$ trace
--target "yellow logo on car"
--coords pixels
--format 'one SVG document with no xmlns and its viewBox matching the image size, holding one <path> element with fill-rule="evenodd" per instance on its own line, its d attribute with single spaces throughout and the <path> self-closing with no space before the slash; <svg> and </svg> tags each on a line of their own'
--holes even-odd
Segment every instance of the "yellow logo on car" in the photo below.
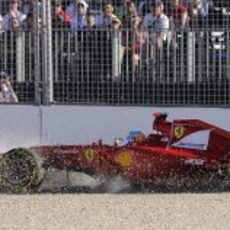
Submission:
<svg viewBox="0 0 230 230">
<path fill-rule="evenodd" d="M 177 139 L 181 138 L 184 134 L 185 132 L 185 128 L 182 126 L 176 126 L 174 129 L 174 134 Z"/>
<path fill-rule="evenodd" d="M 123 167 L 128 167 L 132 165 L 133 161 L 133 155 L 134 155 L 132 151 L 124 151 L 120 153 L 119 154 L 116 158 L 116 162 L 120 164 Z"/>
<path fill-rule="evenodd" d="M 87 149 L 85 152 L 85 157 L 87 161 L 92 162 L 94 160 L 95 156 L 96 155 L 95 150 L 91 149 Z"/>
</svg>

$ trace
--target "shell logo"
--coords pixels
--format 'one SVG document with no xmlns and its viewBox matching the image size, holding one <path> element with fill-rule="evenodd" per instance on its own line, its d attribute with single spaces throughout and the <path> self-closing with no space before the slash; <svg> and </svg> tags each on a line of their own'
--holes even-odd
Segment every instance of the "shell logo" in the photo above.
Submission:
<svg viewBox="0 0 230 230">
<path fill-rule="evenodd" d="M 127 151 L 129 150 L 120 152 L 116 158 L 116 162 L 118 163 L 123 167 L 128 167 L 132 165 L 133 161 L 134 153 L 131 151 Z"/>
</svg>

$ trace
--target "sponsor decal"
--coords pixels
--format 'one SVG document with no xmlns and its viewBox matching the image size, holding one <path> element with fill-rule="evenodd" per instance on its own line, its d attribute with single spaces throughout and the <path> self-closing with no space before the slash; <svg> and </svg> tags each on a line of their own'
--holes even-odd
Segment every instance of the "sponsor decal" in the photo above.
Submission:
<svg viewBox="0 0 230 230">
<path fill-rule="evenodd" d="M 204 159 L 197 158 L 195 159 L 189 159 L 185 160 L 185 164 L 198 165 L 202 165 L 206 162 L 205 161 Z"/>
<path fill-rule="evenodd" d="M 92 162 L 94 159 L 96 154 L 95 150 L 91 149 L 87 149 L 85 152 L 85 157 L 87 161 Z"/>
<path fill-rule="evenodd" d="M 179 139 L 183 136 L 185 132 L 185 128 L 182 126 L 175 126 L 174 131 L 174 136 L 178 139 Z"/>
<path fill-rule="evenodd" d="M 116 162 L 120 164 L 123 167 L 128 167 L 132 165 L 133 161 L 133 157 L 134 153 L 131 151 L 127 151 L 129 150 L 120 152 L 116 158 Z"/>
</svg>

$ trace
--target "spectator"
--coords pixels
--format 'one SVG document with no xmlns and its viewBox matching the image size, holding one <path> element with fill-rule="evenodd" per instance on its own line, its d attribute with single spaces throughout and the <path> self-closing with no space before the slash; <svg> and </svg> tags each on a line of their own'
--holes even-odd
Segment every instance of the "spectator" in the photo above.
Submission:
<svg viewBox="0 0 230 230">
<path fill-rule="evenodd" d="M 187 7 L 183 4 L 182 4 L 180 0 L 170 0 L 169 4 L 166 6 L 168 6 L 166 10 L 167 13 L 169 17 L 171 24 L 172 24 L 176 27 L 182 28 L 182 29 L 186 27 L 188 22 L 188 12 Z"/>
<path fill-rule="evenodd" d="M 39 2 L 34 1 L 36 0 L 26 0 L 25 3 L 22 8 L 22 13 L 26 15 L 25 27 L 29 29 L 33 27 L 35 14 L 39 15 L 38 16 L 39 23 L 40 21 L 40 15 L 42 10 L 41 7 L 41 3 Z"/>
<path fill-rule="evenodd" d="M 89 12 L 87 16 L 87 23 L 86 28 L 89 29 L 96 29 L 96 20 L 95 16 L 93 12 Z"/>
<path fill-rule="evenodd" d="M 190 0 L 190 2 L 188 4 L 189 21 L 190 28 L 191 27 L 196 27 L 198 24 L 199 14 L 199 10 L 201 5 L 200 4 L 200 0 Z"/>
<path fill-rule="evenodd" d="M 137 16 L 138 14 L 137 15 L 137 10 L 133 2 L 129 0 L 127 1 L 125 1 L 124 10 L 125 12 L 122 18 L 122 23 L 123 27 L 130 27 L 129 23 L 132 21 L 132 19 L 131 21 L 132 16 Z"/>
<path fill-rule="evenodd" d="M 142 16 L 143 18 L 146 14 L 150 13 L 149 4 L 147 0 L 141 0 L 138 6 L 138 14 Z"/>
<path fill-rule="evenodd" d="M 22 28 L 24 23 L 26 19 L 26 15 L 19 11 L 19 7 L 18 0 L 11 0 L 10 4 L 10 8 L 8 13 L 4 16 L 3 23 L 3 27 L 5 31 L 10 31 L 17 32 Z"/>
<path fill-rule="evenodd" d="M 153 70 L 155 70 L 156 61 L 161 62 L 161 51 L 163 47 L 163 44 L 167 41 L 169 28 L 169 20 L 167 16 L 163 13 L 164 9 L 164 4 L 159 0 L 151 4 L 151 13 L 146 15 L 144 18 L 144 28 L 148 29 L 149 34 L 148 35 L 149 41 L 144 47 L 143 52 L 143 56 L 147 61 L 149 65 L 154 67 Z M 159 64 L 156 67 L 160 68 Z"/>
<path fill-rule="evenodd" d="M 11 85 L 9 77 L 5 72 L 0 72 L 0 102 L 3 103 L 18 103 L 18 98 Z"/>
<path fill-rule="evenodd" d="M 157 45 L 157 48 L 161 48 L 163 43 L 163 42 L 167 40 L 167 35 L 169 28 L 169 20 L 167 16 L 163 13 L 164 9 L 164 6 L 162 2 L 158 0 L 154 3 L 152 3 L 151 8 L 151 13 L 146 15 L 144 18 L 144 27 L 148 29 L 149 31 L 149 36 L 152 44 Z"/>
<path fill-rule="evenodd" d="M 89 12 L 87 15 L 87 24 L 84 28 L 82 39 L 82 51 L 83 55 L 82 53 L 83 60 L 82 58 L 83 70 L 83 75 L 88 77 L 88 80 L 93 80 L 97 79 L 98 75 L 98 68 L 99 64 L 98 59 L 98 52 L 99 44 L 98 39 L 99 41 L 99 35 L 98 31 L 96 27 L 96 20 L 95 16 L 93 12 Z"/>
<path fill-rule="evenodd" d="M 206 0 L 189 0 L 188 4 L 189 10 L 189 22 L 190 26 L 201 25 L 205 24 L 206 21 L 207 23 L 207 18 L 209 9 L 212 7 L 212 1 Z"/>
<path fill-rule="evenodd" d="M 209 13 L 209 9 L 213 7 L 214 5 L 212 0 L 200 0 L 200 2 L 198 8 L 199 12 L 198 10 L 200 16 L 203 18 L 203 17 L 207 17 Z"/>
<path fill-rule="evenodd" d="M 83 0 L 74 0 L 72 4 L 71 4 L 66 8 L 65 12 L 71 19 L 77 16 L 77 9 L 76 9 L 78 4 L 80 3 L 84 5 L 85 12 L 88 8 L 88 4 Z M 86 12 L 85 13 L 86 15 Z"/>
<path fill-rule="evenodd" d="M 113 14 L 113 6 L 110 4 L 106 4 L 103 8 L 103 15 L 101 15 L 96 17 L 96 26 L 100 28 L 99 32 L 98 47 L 99 53 L 98 57 L 99 63 L 99 68 L 100 76 L 101 74 L 103 80 L 105 80 L 109 79 L 112 74 L 113 52 L 113 48 L 117 47 L 118 51 L 118 54 L 121 49 L 121 46 L 117 39 L 116 44 L 115 44 L 113 39 L 116 31 L 121 27 L 121 22 L 116 15 Z M 112 31 L 111 28 L 115 30 Z"/>
<path fill-rule="evenodd" d="M 85 2 L 84 0 L 78 0 L 76 7 L 76 11 L 75 15 L 71 20 L 71 32 L 74 33 L 78 30 L 83 28 L 86 27 L 87 23 L 87 19 L 86 15 L 88 6 Z"/>
<path fill-rule="evenodd" d="M 94 40 L 92 39 L 96 39 L 96 35 L 94 38 L 95 32 L 96 34 L 95 25 L 95 19 L 94 15 L 86 15 L 86 5 L 83 4 L 81 0 L 77 4 L 77 12 L 74 17 L 71 21 L 71 31 L 74 35 L 76 37 L 75 42 L 77 39 L 77 43 L 74 43 L 73 46 L 74 46 L 76 51 L 75 56 L 72 60 L 72 68 L 74 72 L 74 76 L 82 80 L 86 79 L 86 75 L 91 72 L 92 60 L 95 58 L 88 55 L 92 50 L 94 46 L 95 49 Z"/>
<path fill-rule="evenodd" d="M 140 56 L 141 46 L 143 45 L 145 38 L 145 34 L 141 25 L 142 20 L 140 19 L 142 18 L 137 15 L 137 13 L 134 9 L 134 4 L 132 7 L 131 5 L 126 16 L 123 20 L 122 23 L 126 29 L 126 30 L 122 31 L 122 38 L 123 52 L 123 56 L 128 58 L 129 62 L 131 61 L 134 63 L 129 63 L 129 65 L 133 67 L 131 71 L 135 71 L 137 66 L 138 66 L 140 60 Z M 127 61 L 124 62 L 127 63 Z"/>
<path fill-rule="evenodd" d="M 124 18 L 124 17 L 127 13 L 127 4 L 128 2 L 132 2 L 135 9 L 136 9 L 135 5 L 132 0 L 114 0 L 112 1 L 111 1 L 114 7 L 114 12 L 116 12 L 116 16 L 120 19 Z"/>
<path fill-rule="evenodd" d="M 100 14 L 102 10 L 102 6 L 104 5 L 105 0 L 94 0 L 90 2 L 89 5 L 90 10 L 94 15 L 98 15 Z"/>
<path fill-rule="evenodd" d="M 204 17 L 208 16 L 208 12 L 211 6 L 212 8 L 213 4 L 213 1 L 211 0 L 183 0 L 182 3 L 184 5 L 187 7 L 194 5 L 196 6 L 197 10 L 199 16 Z"/>
<path fill-rule="evenodd" d="M 55 14 L 61 22 L 67 25 L 70 25 L 71 19 L 71 17 L 67 14 L 65 12 L 62 6 L 60 5 L 56 5 L 55 8 L 55 12 L 54 12 Z"/>
<path fill-rule="evenodd" d="M 33 0 L 26 0 L 25 3 L 22 8 L 22 12 L 26 15 L 35 13 L 34 12 L 34 7 L 35 1 Z"/>
<path fill-rule="evenodd" d="M 106 4 L 103 8 L 103 15 L 96 18 L 96 25 L 99 27 L 114 27 L 115 29 L 119 29 L 121 26 L 121 22 L 119 18 L 115 15 L 113 13 L 114 9 L 112 5 L 110 4 Z"/>
</svg>

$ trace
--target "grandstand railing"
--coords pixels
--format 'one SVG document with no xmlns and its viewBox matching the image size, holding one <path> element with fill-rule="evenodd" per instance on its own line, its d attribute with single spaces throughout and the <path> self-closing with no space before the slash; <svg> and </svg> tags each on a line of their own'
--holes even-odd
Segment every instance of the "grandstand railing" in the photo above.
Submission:
<svg viewBox="0 0 230 230">
<path fill-rule="evenodd" d="M 59 103 L 110 104 L 151 105 L 155 104 L 160 105 L 205 105 L 209 106 L 221 105 L 226 106 L 230 104 L 229 97 L 230 73 L 229 32 L 223 31 L 214 32 L 212 31 L 187 31 L 175 32 L 171 44 L 165 43 L 163 48 L 156 55 L 156 57 L 150 57 L 151 41 L 147 38 L 144 44 L 140 47 L 138 52 L 140 59 L 138 65 L 134 64 L 135 43 L 132 48 L 126 44 L 126 50 L 130 49 L 128 54 L 124 54 L 121 48 L 122 43 L 121 33 L 131 33 L 127 29 L 118 33 L 114 33 L 111 39 L 95 48 L 95 46 L 87 44 L 86 34 L 90 31 L 80 31 L 74 36 L 67 31 L 53 31 L 54 45 L 54 85 L 55 91 L 54 100 Z M 107 31 L 99 31 L 99 33 L 110 33 Z M 97 42 L 96 37 L 94 34 L 94 42 Z"/>
</svg>

